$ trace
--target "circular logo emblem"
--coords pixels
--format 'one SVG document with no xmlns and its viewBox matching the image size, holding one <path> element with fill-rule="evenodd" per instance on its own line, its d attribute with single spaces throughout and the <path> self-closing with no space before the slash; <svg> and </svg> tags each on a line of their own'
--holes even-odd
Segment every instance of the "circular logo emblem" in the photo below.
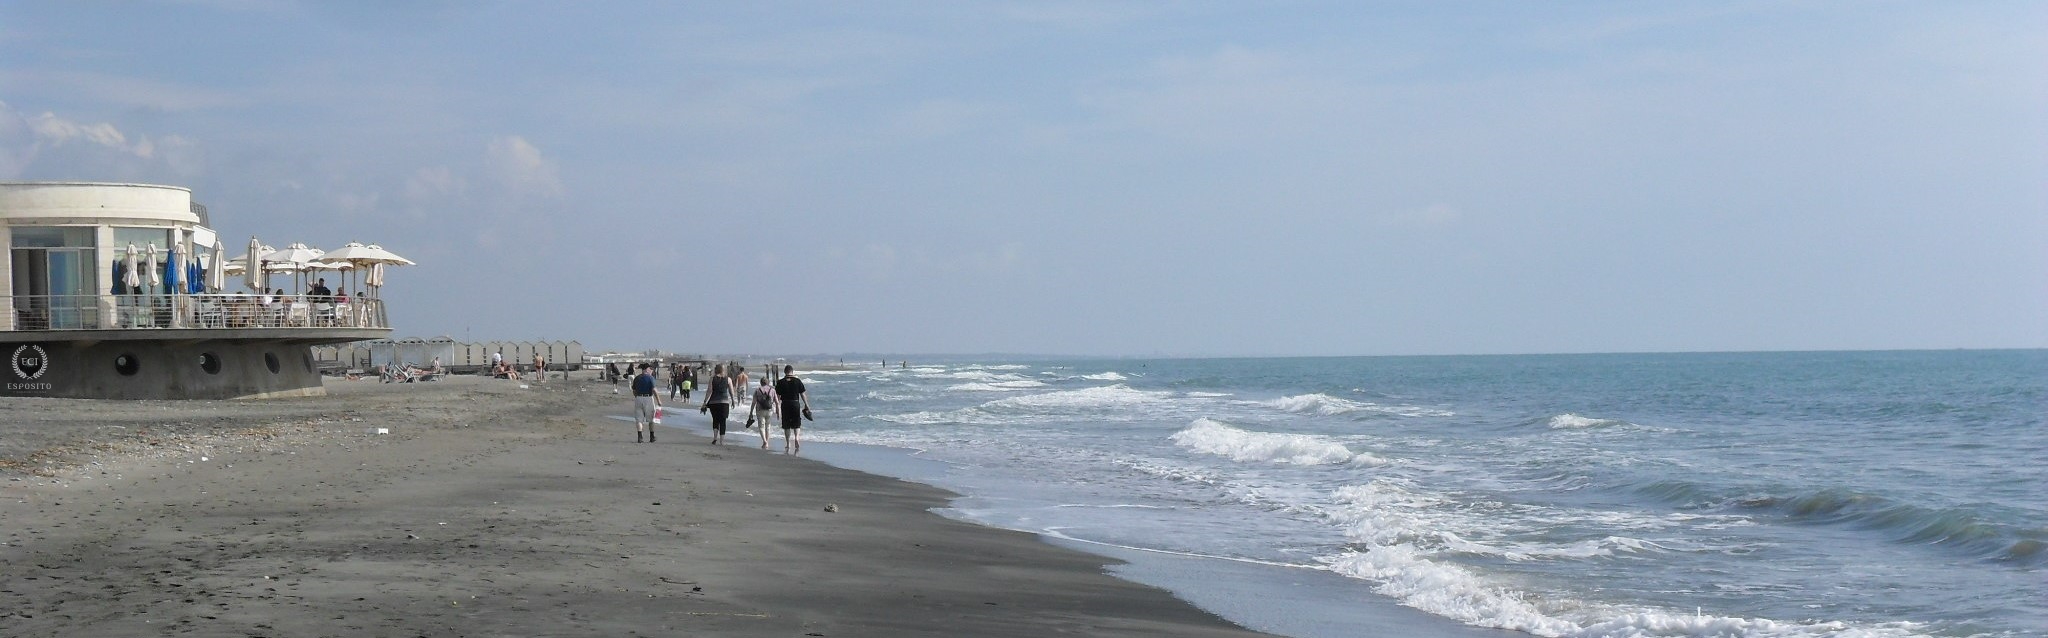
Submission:
<svg viewBox="0 0 2048 638">
<path fill-rule="evenodd" d="M 19 346 L 13 353 L 10 361 L 12 370 L 17 377 L 23 380 L 32 380 L 40 378 L 48 369 L 47 355 L 43 348 L 35 344 Z"/>
</svg>

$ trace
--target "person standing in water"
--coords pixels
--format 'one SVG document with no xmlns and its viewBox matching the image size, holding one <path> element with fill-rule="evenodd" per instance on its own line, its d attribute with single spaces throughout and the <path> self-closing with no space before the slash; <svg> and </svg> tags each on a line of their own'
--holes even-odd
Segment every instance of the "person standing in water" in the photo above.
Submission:
<svg viewBox="0 0 2048 638">
<path fill-rule="evenodd" d="M 785 454 L 800 454 L 800 441 L 798 435 L 803 421 L 812 417 L 803 381 L 793 374 L 793 365 L 784 365 L 784 376 L 774 384 L 774 392 L 779 400 L 779 408 L 785 440 Z"/>
<path fill-rule="evenodd" d="M 718 364 L 713 370 L 710 386 L 706 389 L 703 402 L 700 406 L 700 413 L 709 412 L 712 418 L 713 436 L 711 444 L 720 445 L 727 429 L 727 420 L 730 414 L 731 403 L 734 393 L 730 378 L 726 376 L 724 364 Z"/>
<path fill-rule="evenodd" d="M 661 405 L 659 396 L 656 392 L 656 384 L 650 364 L 642 364 L 639 375 L 633 379 L 632 387 L 636 413 L 636 443 L 640 441 L 643 430 L 646 442 L 655 442 L 654 419 Z"/>
</svg>

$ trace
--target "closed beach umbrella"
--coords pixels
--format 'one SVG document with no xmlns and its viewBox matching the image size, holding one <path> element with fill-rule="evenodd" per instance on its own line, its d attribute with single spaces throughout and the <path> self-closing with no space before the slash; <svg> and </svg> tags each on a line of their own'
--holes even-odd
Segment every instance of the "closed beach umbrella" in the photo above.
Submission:
<svg viewBox="0 0 2048 638">
<path fill-rule="evenodd" d="M 138 269 L 139 249 L 132 243 L 126 247 L 126 254 L 123 264 L 125 268 L 123 283 L 132 295 L 142 284 L 141 275 Z"/>
<path fill-rule="evenodd" d="M 166 291 L 173 294 L 184 292 L 186 280 L 184 265 L 180 262 L 178 253 L 175 244 L 167 249 L 165 260 L 166 265 L 164 275 Z"/>
<path fill-rule="evenodd" d="M 243 257 L 245 286 L 260 293 L 267 292 L 267 278 L 260 262 L 265 251 L 263 245 L 252 235 L 248 248 L 248 253 Z"/>
<path fill-rule="evenodd" d="M 159 251 L 154 243 L 149 243 L 146 249 L 147 263 L 143 265 L 147 272 L 147 282 L 153 291 L 163 285 L 161 272 L 158 267 L 159 263 L 158 259 Z"/>
<path fill-rule="evenodd" d="M 219 293 L 225 289 L 225 265 L 223 261 L 225 257 L 225 246 L 217 241 L 214 250 L 210 267 L 206 269 L 206 284 L 210 292 Z"/>
</svg>

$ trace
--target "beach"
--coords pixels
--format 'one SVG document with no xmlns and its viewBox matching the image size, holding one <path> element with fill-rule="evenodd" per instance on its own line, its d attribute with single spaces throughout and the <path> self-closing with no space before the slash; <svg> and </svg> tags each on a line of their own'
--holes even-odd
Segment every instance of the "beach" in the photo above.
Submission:
<svg viewBox="0 0 2048 638">
<path fill-rule="evenodd" d="M 1055 635 L 1256 636 L 1163 591 L 1106 575 L 1107 558 L 1050 545 L 1033 535 L 957 521 L 931 513 L 953 497 L 945 490 L 759 450 L 750 432 L 719 448 L 668 427 L 659 443 L 635 444 L 623 397 L 595 381 L 513 382 L 457 377 L 424 385 L 328 380 L 329 396 L 269 401 L 119 401 L 0 399 L 0 575 L 0 635 L 469 636 L 628 635 L 756 636 Z"/>
</svg>

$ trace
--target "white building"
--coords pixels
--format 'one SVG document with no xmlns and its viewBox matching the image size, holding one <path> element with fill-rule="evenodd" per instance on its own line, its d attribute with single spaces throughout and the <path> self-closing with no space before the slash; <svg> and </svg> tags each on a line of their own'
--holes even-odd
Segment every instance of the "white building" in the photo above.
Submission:
<svg viewBox="0 0 2048 638">
<path fill-rule="evenodd" d="M 157 185 L 71 182 L 0 183 L 0 316 L 0 353 L 11 355 L 7 366 L 0 368 L 0 395 L 108 398 L 226 398 L 320 393 L 320 379 L 313 369 L 309 346 L 388 337 L 381 299 L 337 300 L 296 295 L 272 298 L 209 271 L 223 266 L 219 237 L 187 188 Z"/>
</svg>

